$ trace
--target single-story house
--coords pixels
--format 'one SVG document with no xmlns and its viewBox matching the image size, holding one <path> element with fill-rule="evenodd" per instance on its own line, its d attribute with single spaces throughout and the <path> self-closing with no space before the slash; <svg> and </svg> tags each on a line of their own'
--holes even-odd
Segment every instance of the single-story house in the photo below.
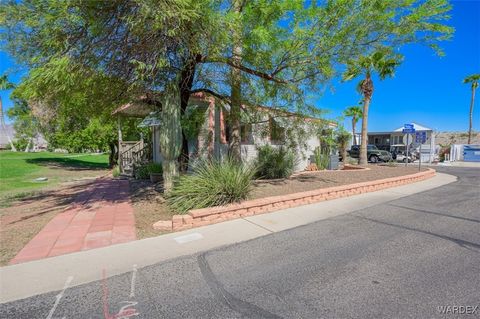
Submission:
<svg viewBox="0 0 480 319">
<path fill-rule="evenodd" d="M 368 132 L 368 144 L 376 145 L 380 149 L 390 151 L 390 147 L 393 145 L 400 145 L 406 143 L 405 137 L 405 133 L 402 132 L 403 126 L 392 131 L 386 132 Z M 435 138 L 434 131 L 430 128 L 426 127 L 414 122 L 411 122 L 416 132 L 425 132 L 426 136 L 426 142 L 420 145 L 420 143 L 416 143 L 414 137 L 409 150 L 414 151 L 420 152 L 421 149 L 422 162 L 431 162 L 434 160 L 435 152 Z"/>
<path fill-rule="evenodd" d="M 286 111 L 260 106 L 255 107 L 253 113 L 246 111 L 253 108 L 244 106 L 241 118 L 241 158 L 247 162 L 254 160 L 257 156 L 257 146 L 269 144 L 275 147 L 286 145 L 286 134 L 288 130 L 295 129 L 298 134 L 288 134 L 295 137 L 295 151 L 298 161 L 295 171 L 303 171 L 311 162 L 315 149 L 321 145 L 318 135 L 318 126 L 312 125 L 314 123 L 322 125 L 325 129 L 332 129 L 336 127 L 336 123 L 311 117 L 302 117 Z M 154 162 L 161 163 L 162 157 L 159 143 L 160 131 L 160 121 L 158 117 L 161 106 L 153 103 L 148 104 L 138 101 L 123 105 L 112 113 L 118 117 L 119 143 L 119 164 L 121 172 L 129 174 L 134 163 L 149 156 Z M 190 98 L 186 113 L 200 117 L 197 131 L 188 136 L 188 148 L 190 163 L 194 163 L 195 159 L 211 157 L 216 158 L 221 158 L 227 155 L 229 142 L 229 131 L 227 119 L 230 108 L 228 104 L 210 95 L 203 93 L 194 93 Z M 151 145 L 146 145 L 141 138 L 139 141 L 122 141 L 121 121 L 125 117 L 132 117 L 143 118 L 141 125 L 151 127 Z"/>
</svg>

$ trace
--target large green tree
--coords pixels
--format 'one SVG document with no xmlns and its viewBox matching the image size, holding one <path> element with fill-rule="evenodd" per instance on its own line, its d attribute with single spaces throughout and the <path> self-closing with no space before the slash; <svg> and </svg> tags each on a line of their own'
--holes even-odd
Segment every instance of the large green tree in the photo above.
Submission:
<svg viewBox="0 0 480 319">
<path fill-rule="evenodd" d="M 363 79 L 359 82 L 358 89 L 363 96 L 362 124 L 361 137 L 359 160 L 359 164 L 364 165 L 368 163 L 367 152 L 368 117 L 370 103 L 374 91 L 373 74 L 376 73 L 381 80 L 382 80 L 388 77 L 393 77 L 395 69 L 401 62 L 401 56 L 391 54 L 384 50 L 381 50 L 365 56 L 360 57 L 358 60 L 354 60 L 350 62 L 347 69 L 343 74 L 343 78 L 346 82 L 362 75 Z"/>
<path fill-rule="evenodd" d="M 30 67 L 39 67 L 67 56 L 72 63 L 121 80 L 128 88 L 118 93 L 129 100 L 141 94 L 162 91 L 168 82 L 177 81 L 180 94 L 180 110 L 184 113 L 191 93 L 203 91 L 236 106 L 261 104 L 287 109 L 300 115 L 313 114 L 317 110 L 307 103 L 306 91 L 317 92 L 335 75 L 339 65 L 366 52 L 374 51 L 378 45 L 398 47 L 406 43 L 419 42 L 436 48 L 437 41 L 448 38 L 452 30 L 442 24 L 450 8 L 447 0 L 404 0 L 394 1 L 372 0 L 314 1 L 307 5 L 303 0 L 255 0 L 242 2 L 238 0 L 126 0 L 104 1 L 13 0 L 0 5 L 0 23 L 7 50 L 19 61 Z M 183 158 L 186 157 L 186 139 L 183 138 Z M 237 121 L 235 109 L 230 120 Z"/>
<path fill-rule="evenodd" d="M 463 81 L 463 83 L 467 84 L 471 84 L 471 98 L 469 114 L 469 124 L 468 139 L 467 144 L 471 144 L 471 139 L 473 123 L 473 115 L 475 96 L 475 92 L 479 85 L 480 78 L 480 74 L 473 74 L 471 75 L 466 77 Z"/>
</svg>

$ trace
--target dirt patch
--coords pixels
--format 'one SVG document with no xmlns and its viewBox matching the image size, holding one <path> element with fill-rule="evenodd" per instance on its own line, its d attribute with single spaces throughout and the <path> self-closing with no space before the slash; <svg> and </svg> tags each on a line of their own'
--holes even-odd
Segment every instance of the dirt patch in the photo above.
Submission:
<svg viewBox="0 0 480 319">
<path fill-rule="evenodd" d="M 0 254 L 0 265 L 5 265 L 57 214 L 61 212 L 76 200 L 77 196 L 87 188 L 93 181 L 90 180 L 67 185 L 55 190 L 43 191 L 11 202 L 9 207 L 0 209 L 0 237 L 1 241 Z"/>
<path fill-rule="evenodd" d="M 163 232 L 153 229 L 152 225 L 156 222 L 162 220 L 170 220 L 175 213 L 171 212 L 165 203 L 162 193 L 161 184 L 154 184 L 149 181 L 135 180 L 130 180 L 130 195 L 135 216 L 135 220 L 137 232 L 137 238 L 139 239 L 156 236 L 166 232 Z"/>
<path fill-rule="evenodd" d="M 357 169 L 337 171 L 315 171 L 294 176 L 288 179 L 278 180 L 271 180 L 255 181 L 253 190 L 249 198 L 256 199 L 265 197 L 283 195 L 306 191 L 349 184 L 369 181 L 411 174 L 418 172 L 418 167 L 368 165 L 369 170 L 361 170 Z"/>
</svg>

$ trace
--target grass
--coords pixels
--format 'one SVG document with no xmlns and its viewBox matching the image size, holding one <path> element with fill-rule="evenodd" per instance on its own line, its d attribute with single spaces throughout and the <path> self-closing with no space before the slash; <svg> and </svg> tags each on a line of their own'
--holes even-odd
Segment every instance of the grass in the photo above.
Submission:
<svg viewBox="0 0 480 319">
<path fill-rule="evenodd" d="M 23 194 L 30 194 L 35 191 L 49 188 L 63 182 L 75 180 L 85 177 L 91 177 L 102 174 L 102 170 L 108 169 L 108 155 L 76 154 L 69 154 L 46 152 L 26 153 L 22 152 L 0 151 L 0 200 L 9 202 L 7 200 L 23 197 Z M 47 177 L 48 181 L 34 181 L 40 177 Z"/>
</svg>

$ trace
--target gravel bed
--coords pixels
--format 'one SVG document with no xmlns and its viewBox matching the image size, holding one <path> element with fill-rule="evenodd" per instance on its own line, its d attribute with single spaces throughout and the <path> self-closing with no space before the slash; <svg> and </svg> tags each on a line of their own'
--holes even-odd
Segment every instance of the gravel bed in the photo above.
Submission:
<svg viewBox="0 0 480 319">
<path fill-rule="evenodd" d="M 368 165 L 369 170 L 351 170 L 329 171 L 318 171 L 310 172 L 290 177 L 292 178 L 281 180 L 274 180 L 270 181 L 266 180 L 256 181 L 254 184 L 253 190 L 250 196 L 251 199 L 263 198 L 265 197 L 283 195 L 300 192 L 349 184 L 369 181 L 399 176 L 411 174 L 418 172 L 418 167 L 409 166 L 409 167 L 402 166 Z"/>
</svg>

